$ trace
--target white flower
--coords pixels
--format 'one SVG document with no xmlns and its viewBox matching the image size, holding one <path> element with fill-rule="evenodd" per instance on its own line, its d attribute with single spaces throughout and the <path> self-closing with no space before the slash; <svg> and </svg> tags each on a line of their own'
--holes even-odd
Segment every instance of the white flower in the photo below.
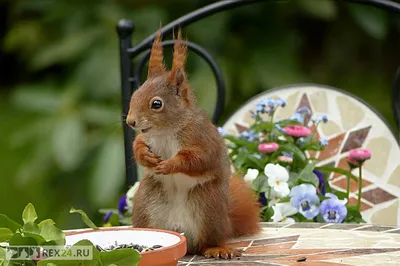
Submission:
<svg viewBox="0 0 400 266">
<path fill-rule="evenodd" d="M 285 168 L 278 164 L 272 164 L 270 163 L 265 166 L 264 172 L 265 174 L 268 178 L 268 184 L 278 193 L 280 197 L 285 197 L 289 195 L 290 191 L 289 187 L 287 182 L 289 178 L 289 174 L 287 170 Z"/>
<path fill-rule="evenodd" d="M 140 182 L 137 182 L 127 191 L 126 196 L 126 202 L 128 210 L 128 212 L 131 212 L 133 207 L 133 198 L 135 195 L 139 187 Z"/>
<path fill-rule="evenodd" d="M 285 202 L 287 203 L 276 203 L 274 207 L 273 205 L 272 207 L 274 211 L 274 215 L 271 217 L 273 220 L 273 222 L 278 222 L 291 223 L 295 222 L 293 218 L 286 218 L 289 216 L 293 215 L 297 213 L 297 209 L 292 206 L 290 202 Z"/>
<path fill-rule="evenodd" d="M 246 175 L 244 176 L 244 180 L 248 182 L 252 182 L 256 179 L 259 174 L 259 171 L 257 169 L 253 169 L 249 168 L 247 171 Z"/>
<path fill-rule="evenodd" d="M 274 190 L 272 189 L 270 192 L 269 196 L 268 205 L 271 206 L 278 202 L 281 198 L 279 194 Z"/>
</svg>

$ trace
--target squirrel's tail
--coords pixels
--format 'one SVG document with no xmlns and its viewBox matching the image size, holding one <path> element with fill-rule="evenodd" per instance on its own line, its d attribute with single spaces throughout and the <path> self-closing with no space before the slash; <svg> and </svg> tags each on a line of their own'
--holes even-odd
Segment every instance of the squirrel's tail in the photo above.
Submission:
<svg viewBox="0 0 400 266">
<path fill-rule="evenodd" d="M 237 176 L 233 176 L 230 180 L 230 186 L 229 190 L 230 196 L 230 200 L 229 215 L 232 226 L 232 237 L 250 236 L 256 234 L 260 231 L 260 206 L 258 202 L 258 199 L 254 192 L 245 181 L 241 177 Z"/>
</svg>

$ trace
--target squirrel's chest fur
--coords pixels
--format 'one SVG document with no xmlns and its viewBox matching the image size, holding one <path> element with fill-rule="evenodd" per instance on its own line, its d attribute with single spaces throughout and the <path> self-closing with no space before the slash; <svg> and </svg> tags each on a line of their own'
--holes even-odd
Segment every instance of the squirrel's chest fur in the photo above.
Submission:
<svg viewBox="0 0 400 266">
<path fill-rule="evenodd" d="M 150 208 L 154 209 L 150 211 L 150 222 L 152 226 L 159 228 L 163 228 L 182 232 L 191 239 L 196 238 L 200 229 L 200 222 L 202 214 L 199 211 L 199 206 L 196 206 L 196 202 L 191 202 L 188 196 L 190 192 L 194 187 L 199 186 L 207 178 L 185 176 L 184 174 L 162 175 L 158 176 L 150 169 L 145 169 L 149 174 L 154 176 L 155 180 L 159 181 L 162 186 L 162 190 L 161 195 L 149 195 L 153 200 L 149 200 Z M 166 133 L 162 135 L 152 136 L 148 138 L 148 144 L 151 151 L 160 156 L 162 160 L 167 160 L 173 157 L 180 151 L 182 147 L 177 137 L 174 133 Z"/>
</svg>

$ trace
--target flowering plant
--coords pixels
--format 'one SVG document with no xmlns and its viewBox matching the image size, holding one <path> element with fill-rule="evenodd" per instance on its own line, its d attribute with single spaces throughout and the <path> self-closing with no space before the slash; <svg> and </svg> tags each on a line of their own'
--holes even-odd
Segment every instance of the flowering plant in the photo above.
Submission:
<svg viewBox="0 0 400 266">
<path fill-rule="evenodd" d="M 351 150 L 347 159 L 350 167 L 350 171 L 333 167 L 316 167 L 317 161 L 312 155 L 319 151 L 323 151 L 328 144 L 328 140 L 321 138 L 317 139 L 316 131 L 320 123 L 327 123 L 328 117 L 324 114 L 311 116 L 311 111 L 306 107 L 301 107 L 289 118 L 277 121 L 274 120 L 274 115 L 277 109 L 286 107 L 286 102 L 281 99 L 266 98 L 257 104 L 254 110 L 250 111 L 254 121 L 247 130 L 243 131 L 237 136 L 230 134 L 220 127 L 219 132 L 227 142 L 230 157 L 234 170 L 245 178 L 259 197 L 263 221 L 284 222 L 302 222 L 359 223 L 364 222 L 360 214 L 362 167 L 362 163 L 371 157 L 370 151 L 363 149 Z M 347 176 L 347 193 L 335 190 L 330 187 L 328 177 L 332 171 Z M 358 203 L 354 206 L 349 204 L 350 184 L 351 178 L 359 183 Z M 359 177 L 354 176 L 351 172 L 354 168 L 359 168 Z"/>
</svg>

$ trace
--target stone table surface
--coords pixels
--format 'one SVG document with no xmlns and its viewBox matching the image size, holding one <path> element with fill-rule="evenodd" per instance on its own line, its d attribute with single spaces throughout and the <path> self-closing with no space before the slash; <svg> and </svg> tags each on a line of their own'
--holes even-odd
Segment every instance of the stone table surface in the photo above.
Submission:
<svg viewBox="0 0 400 266">
<path fill-rule="evenodd" d="M 229 260 L 215 259 L 207 259 L 201 256 L 187 256 L 181 259 L 178 265 L 199 265 L 203 266 L 224 265 L 256 265 L 308 265 L 312 266 L 349 265 L 400 265 L 400 227 L 357 224 L 334 224 L 300 223 L 287 224 L 281 223 L 262 223 L 262 233 L 251 238 L 241 238 L 230 241 L 230 246 L 244 249 L 245 253 L 238 259 Z M 297 262 L 301 258 L 306 261 Z"/>
</svg>

